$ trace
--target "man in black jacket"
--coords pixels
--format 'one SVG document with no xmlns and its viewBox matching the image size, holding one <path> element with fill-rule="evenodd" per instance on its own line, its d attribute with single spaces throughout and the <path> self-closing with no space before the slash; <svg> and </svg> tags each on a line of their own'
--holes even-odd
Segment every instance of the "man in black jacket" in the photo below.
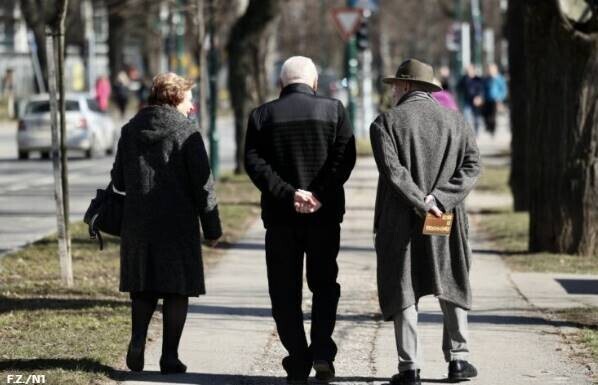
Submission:
<svg viewBox="0 0 598 385">
<path fill-rule="evenodd" d="M 338 271 L 336 260 L 339 251 L 340 227 L 345 210 L 344 185 L 356 163 L 355 142 L 350 122 L 340 101 L 316 95 L 318 77 L 315 65 L 309 58 L 297 56 L 288 59 L 283 65 L 280 78 L 282 90 L 280 97 L 253 110 L 249 118 L 246 141 L 245 158 L 246 171 L 261 193 L 262 217 L 266 231 L 266 255 L 269 289 L 273 314 L 282 343 L 289 353 L 282 363 L 288 375 L 288 382 L 305 383 L 313 364 L 318 380 L 329 380 L 335 376 L 333 363 L 337 349 L 332 338 L 341 286 L 336 282 Z M 306 272 L 308 285 L 313 294 L 311 344 L 308 348 L 304 329 L 301 302 L 304 253 L 306 257 Z"/>
</svg>

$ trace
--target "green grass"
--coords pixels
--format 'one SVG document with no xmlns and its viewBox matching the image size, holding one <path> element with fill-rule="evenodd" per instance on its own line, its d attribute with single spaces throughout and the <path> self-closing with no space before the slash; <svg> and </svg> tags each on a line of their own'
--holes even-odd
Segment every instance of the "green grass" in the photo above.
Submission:
<svg viewBox="0 0 598 385">
<path fill-rule="evenodd" d="M 476 186 L 476 191 L 484 193 L 489 192 L 503 194 L 501 193 L 510 194 L 510 189 L 508 184 L 509 174 L 509 169 L 505 166 L 488 166 L 483 168 L 482 172 Z"/>
<path fill-rule="evenodd" d="M 373 156 L 373 154 L 371 144 L 369 138 L 357 138 L 356 143 L 356 150 L 357 156 L 365 157 L 372 156 Z"/>
<path fill-rule="evenodd" d="M 548 272 L 598 274 L 598 256 L 582 256 L 544 252 L 534 253 L 528 252 L 529 213 L 525 212 L 514 212 L 510 207 L 497 207 L 491 210 L 487 210 L 476 216 L 477 223 L 498 252 L 499 251 L 510 268 L 515 271 L 528 272 Z M 503 194 L 510 194 L 508 184 L 508 166 L 498 167 L 494 166 L 485 168 L 476 187 L 476 191 L 483 193 Z"/>
<path fill-rule="evenodd" d="M 47 237 L 19 251 L 6 256 L 0 260 L 0 384 L 8 374 L 45 374 L 47 384 L 100 384 L 118 380 L 129 335 L 129 304 L 127 295 L 118 292 L 119 238 L 106 237 L 105 251 L 99 252 L 97 242 L 88 240 L 85 224 L 77 223 L 72 226 L 72 249 L 75 284 L 73 288 L 64 288 L 61 283 L 56 241 L 54 236 Z M 217 194 L 220 200 L 221 217 L 225 233 L 223 244 L 232 243 L 240 237 L 259 212 L 259 193 L 245 176 L 225 175 L 217 185 Z M 204 259 L 209 271 L 210 266 L 216 263 L 224 249 L 204 247 Z"/>
<path fill-rule="evenodd" d="M 590 360 L 593 362 L 598 362 L 598 307 L 581 307 L 577 308 L 559 310 L 552 313 L 552 317 L 563 321 L 570 322 L 579 329 L 576 334 L 576 342 L 583 344 L 587 350 L 584 354 L 585 358 Z M 595 374 L 596 379 L 598 382 L 598 373 Z"/>
</svg>

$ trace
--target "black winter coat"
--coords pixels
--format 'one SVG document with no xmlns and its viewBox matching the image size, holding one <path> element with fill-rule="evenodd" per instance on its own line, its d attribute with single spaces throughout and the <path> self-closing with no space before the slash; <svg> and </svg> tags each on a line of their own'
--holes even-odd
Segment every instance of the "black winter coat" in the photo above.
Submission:
<svg viewBox="0 0 598 385">
<path fill-rule="evenodd" d="M 175 109 L 167 106 L 150 106 L 143 109 L 123 127 L 111 175 L 115 189 L 126 192 L 121 238 L 121 261 L 120 290 L 127 292 L 148 292 L 168 293 L 195 296 L 205 293 L 199 220 L 206 239 L 217 239 L 222 233 L 213 181 L 203 140 L 190 121 Z"/>
<path fill-rule="evenodd" d="M 262 217 L 265 227 L 305 222 L 313 224 L 332 223 L 341 223 L 345 212 L 345 199 L 343 185 L 349 177 L 356 161 L 355 140 L 350 122 L 340 101 L 316 95 L 313 89 L 305 84 L 297 83 L 288 85 L 282 90 L 280 98 L 265 104 L 252 111 L 249 118 L 247 131 L 245 157 L 245 167 L 249 176 L 262 193 L 261 199 Z M 322 203 L 322 208 L 312 214 L 298 214 L 294 207 L 294 195 L 297 188 L 311 191 Z"/>
</svg>

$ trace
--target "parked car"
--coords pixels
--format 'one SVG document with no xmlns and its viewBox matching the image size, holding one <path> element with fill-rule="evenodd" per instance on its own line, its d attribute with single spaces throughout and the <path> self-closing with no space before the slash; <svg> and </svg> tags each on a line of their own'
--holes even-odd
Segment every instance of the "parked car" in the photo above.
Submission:
<svg viewBox="0 0 598 385">
<path fill-rule="evenodd" d="M 68 150 L 82 151 L 88 159 L 106 154 L 112 154 L 118 140 L 118 133 L 109 115 L 101 111 L 96 101 L 90 94 L 66 94 L 65 99 L 66 145 Z M 19 159 L 28 159 L 32 151 L 40 151 L 42 158 L 48 158 L 52 147 L 51 136 L 49 95 L 41 94 L 30 97 L 25 103 L 24 111 L 18 123 L 17 143 Z"/>
</svg>

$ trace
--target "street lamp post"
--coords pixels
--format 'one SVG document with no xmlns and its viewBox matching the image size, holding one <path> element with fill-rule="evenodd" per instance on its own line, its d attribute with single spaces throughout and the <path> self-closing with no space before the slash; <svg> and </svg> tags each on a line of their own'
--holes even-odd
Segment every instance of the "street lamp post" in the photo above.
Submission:
<svg viewBox="0 0 598 385">
<path fill-rule="evenodd" d="M 208 23 L 209 35 L 208 72 L 209 84 L 209 115 L 210 113 L 209 131 L 210 164 L 214 178 L 218 178 L 219 172 L 219 137 L 216 121 L 218 105 L 218 91 L 217 87 L 218 69 L 218 52 L 215 43 L 215 17 L 214 0 L 209 0 L 209 19 Z"/>
<path fill-rule="evenodd" d="M 184 48 L 185 32 L 185 21 L 183 9 L 185 0 L 177 0 L 177 8 L 175 14 L 175 34 L 176 38 L 175 42 L 176 50 L 176 72 L 180 75 L 184 75 L 186 69 L 184 64 L 185 46 Z"/>
<path fill-rule="evenodd" d="M 353 35 L 347 42 L 345 48 L 345 74 L 347 82 L 348 97 L 347 108 L 350 120 L 354 127 L 355 124 L 356 109 L 355 102 L 355 85 L 358 69 L 358 60 L 357 55 L 358 53 L 356 39 Z M 356 0 L 347 0 L 347 7 L 354 8 L 356 4 Z"/>
<path fill-rule="evenodd" d="M 481 10 L 480 0 L 471 0 L 471 9 L 472 21 L 474 33 L 474 61 L 475 65 L 481 68 L 483 61 L 483 19 L 482 15 Z"/>
</svg>

